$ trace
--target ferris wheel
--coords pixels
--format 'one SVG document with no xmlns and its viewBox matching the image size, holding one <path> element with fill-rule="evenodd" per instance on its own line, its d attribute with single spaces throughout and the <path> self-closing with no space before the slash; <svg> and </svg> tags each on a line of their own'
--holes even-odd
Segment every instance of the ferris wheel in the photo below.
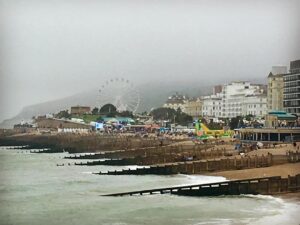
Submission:
<svg viewBox="0 0 300 225">
<path fill-rule="evenodd" d="M 126 111 L 130 111 L 134 113 L 138 109 L 140 102 L 140 96 L 138 91 L 134 85 L 128 80 L 123 78 L 113 78 L 104 82 L 101 86 L 99 90 L 98 101 L 98 105 L 100 108 L 106 104 L 112 104 L 116 107 L 118 112 Z"/>
</svg>

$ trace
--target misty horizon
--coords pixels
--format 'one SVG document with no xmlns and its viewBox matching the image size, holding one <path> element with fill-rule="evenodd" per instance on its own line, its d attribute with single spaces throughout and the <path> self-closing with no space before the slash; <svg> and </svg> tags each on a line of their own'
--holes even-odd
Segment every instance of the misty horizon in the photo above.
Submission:
<svg viewBox="0 0 300 225">
<path fill-rule="evenodd" d="M 283 65 L 289 67 L 289 62 L 300 58 L 299 50 L 300 46 L 299 39 L 300 29 L 298 25 L 300 1 L 252 1 L 242 2 L 234 0 L 226 1 L 169 1 L 93 1 L 86 3 L 79 1 L 55 1 L 47 2 L 18 0 L 14 1 L 1 0 L 0 19 L 2 35 L 0 39 L 1 56 L 0 99 L 0 121 L 13 117 L 26 106 L 58 99 L 94 89 L 98 89 L 101 84 L 111 77 L 123 77 L 131 81 L 137 86 L 159 83 L 174 83 L 179 85 L 210 86 L 238 80 L 257 80 L 265 83 L 272 66 Z"/>
<path fill-rule="evenodd" d="M 191 82 L 190 83 L 184 82 L 179 84 L 175 82 L 173 84 L 167 83 L 162 83 L 156 84 L 153 80 L 153 83 L 143 83 L 135 87 L 136 90 L 142 94 L 145 86 L 154 85 L 159 86 L 155 88 L 167 89 L 164 91 L 167 93 L 162 100 L 161 104 L 167 100 L 167 97 L 176 94 L 187 96 L 188 98 L 203 97 L 204 95 L 208 95 L 213 94 L 213 86 L 221 84 L 222 83 L 209 84 L 206 86 L 200 86 Z M 81 100 L 77 103 L 72 104 L 75 105 L 81 105 L 93 107 L 102 107 L 99 105 L 97 105 L 97 99 L 99 92 L 99 88 L 92 88 L 89 90 L 83 90 L 67 96 L 62 96 L 54 99 L 50 99 L 46 101 L 33 103 L 29 105 L 24 106 L 20 111 L 8 118 L 4 118 L 2 122 L 0 119 L 0 123 L 10 119 L 23 113 L 31 107 L 35 107 L 41 105 L 45 105 L 50 103 L 55 104 L 59 101 L 72 99 L 77 97 L 81 97 L 85 95 L 89 95 L 89 96 L 93 95 L 93 99 L 89 102 L 83 104 Z M 156 104 L 149 105 L 145 109 L 145 104 L 149 104 L 148 100 L 146 103 L 144 98 L 141 96 L 141 103 L 139 103 L 143 106 L 139 108 L 137 112 L 140 113 L 145 111 L 149 111 L 153 108 L 161 106 Z M 247 80 L 235 80 L 234 82 L 248 82 L 267 85 L 265 81 Z M 54 111 L 48 112 L 47 113 L 53 114 L 57 113 L 61 110 L 69 110 L 71 106 L 66 106 Z M 32 116 L 42 115 L 38 113 Z M 22 119 L 28 120 L 28 118 L 24 118 Z"/>
</svg>

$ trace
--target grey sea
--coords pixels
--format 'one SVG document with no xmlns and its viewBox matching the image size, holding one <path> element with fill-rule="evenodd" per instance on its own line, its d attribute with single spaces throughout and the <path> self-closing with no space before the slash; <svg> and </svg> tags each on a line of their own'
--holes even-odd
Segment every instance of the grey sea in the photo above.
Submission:
<svg viewBox="0 0 300 225">
<path fill-rule="evenodd" d="M 295 200 L 284 200 L 280 198 L 268 196 L 254 196 L 248 195 L 244 196 L 198 197 L 186 197 L 170 195 L 157 195 L 122 197 L 102 197 L 103 194 L 177 185 L 203 183 L 226 180 L 222 177 L 177 175 L 171 176 L 105 176 L 93 175 L 92 172 L 120 169 L 125 167 L 95 166 L 91 167 L 79 166 L 66 166 L 58 167 L 56 163 L 74 163 L 74 161 L 63 159 L 65 153 L 57 154 L 33 154 L 18 149 L 12 150 L 1 147 L 0 152 L 0 224 L 7 225 L 33 225 L 62 224 L 67 225 L 86 224 L 123 225 L 132 224 L 136 225 L 147 224 L 197 225 L 204 224 L 279 224 L 300 225 L 300 203 Z"/>
</svg>

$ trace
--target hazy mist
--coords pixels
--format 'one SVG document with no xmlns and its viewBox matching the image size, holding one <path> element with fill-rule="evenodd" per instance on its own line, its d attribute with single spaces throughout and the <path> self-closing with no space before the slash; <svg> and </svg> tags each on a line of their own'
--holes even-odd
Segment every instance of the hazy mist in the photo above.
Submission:
<svg viewBox="0 0 300 225">
<path fill-rule="evenodd" d="M 300 59 L 300 1 L 276 0 L 269 1 L 253 0 L 246 1 L 222 0 L 193 1 L 159 0 L 116 0 L 98 1 L 54 0 L 50 1 L 32 0 L 0 0 L 0 121 L 13 116 L 19 112 L 24 106 L 67 96 L 99 87 L 108 77 L 123 77 L 130 80 L 137 85 L 150 82 L 152 86 L 156 83 L 181 82 L 185 85 L 209 85 L 237 80 L 264 80 L 274 65 L 289 65 L 289 61 Z"/>
</svg>

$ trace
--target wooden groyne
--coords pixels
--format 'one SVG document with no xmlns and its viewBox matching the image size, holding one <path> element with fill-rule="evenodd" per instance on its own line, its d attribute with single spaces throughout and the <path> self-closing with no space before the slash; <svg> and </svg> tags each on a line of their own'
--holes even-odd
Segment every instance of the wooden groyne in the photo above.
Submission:
<svg viewBox="0 0 300 225">
<path fill-rule="evenodd" d="M 61 153 L 65 151 L 62 149 L 39 149 L 37 150 L 31 150 L 30 153 Z"/>
<path fill-rule="evenodd" d="M 97 152 L 104 151 L 108 149 L 112 150 L 123 149 L 127 149 L 149 147 L 153 147 L 161 145 L 168 145 L 174 141 L 167 139 L 162 140 L 156 137 L 140 137 L 121 135 L 101 135 L 92 133 L 84 135 L 75 134 L 39 135 L 24 135 L 20 136 L 0 137 L 0 146 L 15 146 L 28 145 L 33 148 L 59 148 L 72 153 L 93 152 Z"/>
<path fill-rule="evenodd" d="M 296 192 L 300 190 L 300 174 L 294 176 L 290 176 L 287 178 L 283 178 L 279 176 L 267 177 L 248 179 L 228 181 L 211 183 L 181 186 L 162 188 L 150 189 L 137 191 L 108 194 L 102 196 L 126 196 L 141 195 L 164 194 L 172 194 L 190 196 L 209 196 L 230 195 L 253 194 L 272 195 L 276 194 L 292 192 Z"/>
<path fill-rule="evenodd" d="M 152 156 L 157 155 L 162 156 L 164 155 L 169 156 L 173 154 L 183 154 L 193 156 L 199 159 L 206 158 L 211 157 L 209 158 L 214 158 L 222 156 L 231 156 L 238 153 L 234 150 L 230 151 L 227 150 L 221 146 L 216 147 L 212 144 L 194 145 L 182 145 L 177 145 L 162 146 L 148 147 L 144 147 L 129 149 L 121 149 L 117 150 L 94 153 L 83 154 L 72 156 L 67 156 L 64 158 L 73 159 L 92 159 L 115 158 L 123 158 L 141 156 Z"/>
<path fill-rule="evenodd" d="M 133 159 L 128 158 L 126 159 L 117 159 L 99 160 L 95 161 L 79 162 L 75 162 L 74 165 L 81 166 L 89 166 L 102 165 L 119 166 L 132 165 L 136 165 L 135 160 Z"/>
<path fill-rule="evenodd" d="M 146 148 L 141 148 L 125 149 L 127 150 L 121 149 L 110 151 L 105 151 L 97 153 L 90 153 L 77 155 L 71 156 L 67 156 L 64 158 L 69 159 L 103 159 L 108 158 L 112 159 L 128 157 L 133 157 L 141 155 L 147 155 L 147 153 L 150 154 L 155 152 L 158 147 L 144 147 Z"/>
<path fill-rule="evenodd" d="M 208 160 L 201 160 L 180 162 L 163 164 L 152 165 L 145 167 L 134 169 L 127 169 L 104 172 L 94 173 L 101 175 L 144 175 L 149 174 L 162 175 L 179 174 L 177 173 L 188 174 L 196 174 L 217 171 L 235 170 L 255 168 L 266 167 L 287 163 L 295 163 L 300 162 L 300 152 L 290 152 L 283 156 L 279 155 L 273 155 L 271 154 L 259 156 L 234 157 L 228 158 L 224 158 Z"/>
<path fill-rule="evenodd" d="M 214 148 L 210 145 L 190 145 L 184 146 L 180 145 L 174 146 L 164 146 L 132 149 L 111 151 L 99 153 L 94 153 L 71 156 L 67 156 L 64 158 L 71 159 L 113 159 L 116 161 L 111 161 L 103 162 L 103 160 L 91 162 L 83 163 L 78 165 L 87 165 L 85 164 L 94 165 L 126 165 L 127 161 L 128 165 L 151 165 L 171 163 L 187 161 L 194 160 L 192 161 L 198 160 L 219 158 L 227 156 L 237 155 L 239 153 L 234 150 L 227 150 L 222 147 L 218 147 Z"/>
<path fill-rule="evenodd" d="M 293 152 L 294 151 L 289 151 L 287 154 L 288 162 L 293 163 L 300 162 L 300 153 L 299 151 Z"/>
<path fill-rule="evenodd" d="M 267 167 L 272 165 L 272 155 L 268 154 L 267 156 L 261 155 L 263 156 L 256 156 L 237 158 L 225 158 L 212 160 L 208 160 L 190 161 L 174 163 L 153 165 L 147 167 L 139 168 L 135 170 L 127 169 L 129 170 L 119 170 L 104 172 L 94 173 L 101 175 L 139 175 L 150 174 L 165 175 L 181 173 L 186 174 L 194 174 L 204 172 L 221 171 L 230 170 L 245 169 L 263 167 Z"/>
<path fill-rule="evenodd" d="M 121 152 L 112 152 L 100 154 L 94 155 L 96 154 L 91 154 L 80 157 L 75 156 L 69 157 L 64 157 L 70 159 L 97 158 L 101 157 L 103 160 L 98 160 L 90 161 L 83 163 L 75 163 L 75 165 L 145 165 L 162 164 L 180 162 L 188 161 L 193 160 L 193 161 L 206 159 L 219 158 L 224 157 L 227 151 L 220 149 L 221 150 L 208 151 L 204 150 L 200 151 L 197 154 L 190 156 L 192 154 L 186 151 L 181 153 L 177 153 L 167 152 L 161 149 L 161 152 L 157 153 L 157 149 L 151 149 L 154 151 L 150 153 L 148 152 L 144 154 L 137 155 L 133 154 L 126 154 L 127 156 L 130 155 L 131 157 L 118 158 Z M 237 154 L 237 152 L 231 154 Z"/>
</svg>

